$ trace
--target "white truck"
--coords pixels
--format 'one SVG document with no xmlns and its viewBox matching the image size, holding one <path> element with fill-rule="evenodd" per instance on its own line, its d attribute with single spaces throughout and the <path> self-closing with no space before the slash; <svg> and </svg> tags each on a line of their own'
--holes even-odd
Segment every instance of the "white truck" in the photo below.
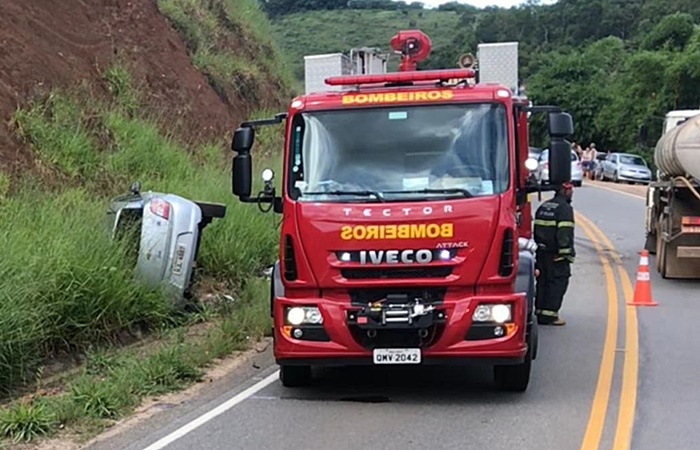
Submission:
<svg viewBox="0 0 700 450">
<path fill-rule="evenodd" d="M 656 268 L 663 278 L 700 279 L 700 110 L 671 111 L 666 116 L 662 135 L 655 147 L 654 160 L 657 167 L 657 181 L 650 184 L 647 192 L 646 211 L 646 239 L 645 248 L 651 253 L 656 255 Z"/>
</svg>

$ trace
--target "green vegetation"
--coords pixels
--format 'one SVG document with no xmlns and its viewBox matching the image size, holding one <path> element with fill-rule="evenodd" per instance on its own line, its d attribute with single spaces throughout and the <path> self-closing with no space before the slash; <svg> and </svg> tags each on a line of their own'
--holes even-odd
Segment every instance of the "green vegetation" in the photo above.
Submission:
<svg viewBox="0 0 700 450">
<path fill-rule="evenodd" d="M 230 102 L 234 101 L 233 95 L 264 106 L 275 106 L 280 99 L 286 100 L 289 96 L 292 80 L 289 76 L 275 44 L 271 37 L 270 24 L 255 0 L 158 0 L 157 4 L 161 12 L 168 17 L 182 37 L 196 67 L 202 71 L 219 96 Z M 260 86 L 276 87 L 268 93 L 259 91 Z"/>
<path fill-rule="evenodd" d="M 266 297 L 267 282 L 263 280 L 252 280 L 242 291 L 232 306 L 220 306 L 218 310 L 223 319 L 195 339 L 187 334 L 184 327 L 167 331 L 163 335 L 159 345 L 146 353 L 142 350 L 116 351 L 97 349 L 87 353 L 86 362 L 77 375 L 68 381 L 64 389 L 59 393 L 34 395 L 14 402 L 0 411 L 0 435 L 11 441 L 28 441 L 50 434 L 67 427 L 87 438 L 101 430 L 113 420 L 123 417 L 135 408 L 143 397 L 157 395 L 180 389 L 202 377 L 204 368 L 213 360 L 247 347 L 248 343 L 260 339 L 269 328 L 267 304 L 260 300 Z"/>
<path fill-rule="evenodd" d="M 397 11 L 393 10 L 361 10 L 347 9 L 329 11 L 316 11 L 305 13 L 295 13 L 283 16 L 273 22 L 274 32 L 288 56 L 293 73 L 298 79 L 303 79 L 304 71 L 303 55 L 343 52 L 347 52 L 353 47 L 367 46 L 389 49 L 389 40 L 400 29 L 418 28 L 430 36 L 434 52 L 439 52 L 451 44 L 454 31 L 461 17 L 457 13 L 450 11 L 412 10 Z M 458 53 L 449 58 L 449 67 L 456 67 Z M 398 61 L 396 57 L 392 57 L 389 65 L 394 71 Z"/>
<path fill-rule="evenodd" d="M 266 281 L 255 281 L 263 268 L 275 261 L 277 233 L 270 216 L 237 201 L 230 193 L 230 159 L 222 157 L 222 146 L 210 144 L 189 152 L 174 139 L 162 134 L 154 120 L 136 115 L 138 98 L 125 68 L 119 65 L 104 72 L 115 98 L 109 104 L 97 103 L 82 90 L 57 92 L 18 111 L 14 119 L 19 135 L 33 147 L 46 172 L 21 179 L 8 195 L 9 183 L 0 178 L 0 225 L 5 231 L 0 238 L 4 256 L 0 261 L 0 388 L 6 392 L 41 377 L 45 360 L 94 349 L 81 376 L 71 382 L 64 393 L 10 404 L 0 414 L 0 434 L 12 439 L 32 439 L 63 426 L 75 424 L 97 431 L 102 420 L 121 416 L 137 405 L 142 396 L 174 390 L 197 378 L 206 363 L 261 337 L 270 328 Z M 236 299 L 204 305 L 198 313 L 183 316 L 159 290 L 149 290 L 134 281 L 134 268 L 127 243 L 109 238 L 108 198 L 121 193 L 137 179 L 145 190 L 169 192 L 190 198 L 227 204 L 227 216 L 210 224 L 204 231 L 198 262 L 204 281 L 213 280 Z M 191 324 L 204 319 L 215 319 L 205 336 L 187 343 L 174 341 L 146 359 L 120 356 L 117 363 L 100 357 L 103 348 L 169 329 L 184 333 Z M 278 129 L 262 130 L 257 148 L 260 164 L 277 164 L 272 149 L 280 147 Z"/>
<path fill-rule="evenodd" d="M 577 132 L 575 139 L 584 143 L 595 142 L 600 150 L 637 151 L 649 157 L 649 147 L 654 145 L 660 134 L 663 117 L 668 110 L 700 107 L 700 3 L 695 0 L 597 0 L 588 2 L 561 0 L 551 5 L 539 5 L 535 2 L 508 9 L 493 7 L 482 9 L 454 2 L 433 10 L 412 9 L 415 4 L 401 6 L 383 5 L 383 1 L 344 3 L 321 0 L 272 1 L 265 3 L 273 20 L 275 34 L 282 47 L 293 59 L 294 76 L 303 77 L 303 55 L 343 51 L 359 45 L 379 46 L 388 50 L 390 37 L 399 29 L 418 28 L 430 35 L 434 48 L 427 60 L 418 66 L 423 69 L 454 67 L 460 54 L 470 51 L 475 53 L 479 42 L 518 41 L 522 82 L 527 88 L 527 95 L 537 104 L 557 104 L 573 113 Z M 546 145 L 543 122 L 535 122 L 532 131 L 532 145 Z M 649 128 L 649 139 L 645 146 L 637 140 L 638 129 L 642 126 Z M 382 10 L 352 9 L 360 8 L 386 8 Z"/>
</svg>

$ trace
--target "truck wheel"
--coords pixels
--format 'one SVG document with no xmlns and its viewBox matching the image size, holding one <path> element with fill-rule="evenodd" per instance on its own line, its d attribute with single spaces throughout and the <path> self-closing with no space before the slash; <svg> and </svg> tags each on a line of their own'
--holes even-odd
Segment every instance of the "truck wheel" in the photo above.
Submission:
<svg viewBox="0 0 700 450">
<path fill-rule="evenodd" d="M 528 386 L 530 377 L 532 361 L 532 346 L 529 346 L 523 363 L 516 365 L 502 365 L 494 367 L 494 380 L 499 388 L 506 391 L 517 392 L 524 392 Z"/>
<path fill-rule="evenodd" d="M 280 375 L 279 377 L 281 382 L 284 387 L 298 387 L 307 385 L 311 380 L 312 377 L 311 366 L 280 366 Z"/>
</svg>

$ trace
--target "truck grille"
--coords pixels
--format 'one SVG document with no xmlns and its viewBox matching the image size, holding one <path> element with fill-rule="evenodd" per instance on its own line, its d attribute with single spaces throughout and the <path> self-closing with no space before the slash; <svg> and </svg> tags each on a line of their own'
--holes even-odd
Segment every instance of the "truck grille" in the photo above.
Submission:
<svg viewBox="0 0 700 450">
<path fill-rule="evenodd" d="M 341 276 L 347 279 L 371 279 L 375 278 L 382 279 L 423 278 L 443 278 L 449 276 L 452 272 L 453 268 L 450 266 L 436 266 L 438 267 L 394 268 L 351 268 L 341 269 Z"/>
</svg>

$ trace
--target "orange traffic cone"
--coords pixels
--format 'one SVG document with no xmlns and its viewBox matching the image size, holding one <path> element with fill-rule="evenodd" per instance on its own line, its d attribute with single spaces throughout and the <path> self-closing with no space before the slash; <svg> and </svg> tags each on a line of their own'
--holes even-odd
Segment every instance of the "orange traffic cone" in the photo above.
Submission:
<svg viewBox="0 0 700 450">
<path fill-rule="evenodd" d="M 636 282 L 635 285 L 634 294 L 632 302 L 627 302 L 628 305 L 639 306 L 656 306 L 659 304 L 652 301 L 651 294 L 648 251 L 644 249 L 641 253 Z"/>
</svg>

